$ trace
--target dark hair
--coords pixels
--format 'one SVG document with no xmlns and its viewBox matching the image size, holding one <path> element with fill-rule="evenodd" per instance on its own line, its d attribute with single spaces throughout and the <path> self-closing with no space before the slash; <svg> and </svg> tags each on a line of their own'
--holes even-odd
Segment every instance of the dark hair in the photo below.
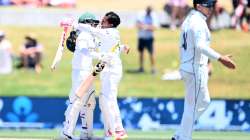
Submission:
<svg viewBox="0 0 250 140">
<path fill-rule="evenodd" d="M 197 9 L 197 4 L 195 2 L 193 5 L 194 9 Z"/>
<path fill-rule="evenodd" d="M 150 6 L 149 5 L 146 9 L 146 14 L 149 15 L 150 15 L 152 11 L 152 7 Z"/>
<path fill-rule="evenodd" d="M 106 13 L 105 16 L 107 17 L 107 21 L 111 24 L 114 26 L 112 27 L 116 27 L 120 24 L 121 20 L 120 22 L 120 17 L 115 13 L 111 11 L 111 12 Z"/>
</svg>

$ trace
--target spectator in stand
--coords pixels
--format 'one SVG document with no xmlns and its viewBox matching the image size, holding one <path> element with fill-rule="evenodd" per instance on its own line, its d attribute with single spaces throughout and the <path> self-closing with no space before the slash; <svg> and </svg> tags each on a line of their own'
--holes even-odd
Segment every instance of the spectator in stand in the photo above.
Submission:
<svg viewBox="0 0 250 140">
<path fill-rule="evenodd" d="M 209 29 L 213 31 L 216 30 L 222 29 L 225 28 L 229 28 L 231 24 L 230 25 L 231 19 L 231 18 L 230 14 L 226 11 L 222 5 L 218 3 L 217 2 L 212 12 L 211 16 L 208 17 L 207 22 Z"/>
<path fill-rule="evenodd" d="M 75 7 L 76 5 L 76 0 L 0 0 L 0 5 L 1 3 L 1 1 L 11 1 L 12 4 L 17 5 L 25 5 L 38 7 L 45 6 L 53 6 L 57 7 L 68 8 Z"/>
<path fill-rule="evenodd" d="M 49 5 L 51 6 L 55 6 L 65 8 L 71 8 L 76 6 L 76 0 L 50 0 Z"/>
<path fill-rule="evenodd" d="M 12 46 L 10 42 L 11 41 L 8 41 L 5 37 L 5 33 L 2 31 L 0 31 L 0 74 L 8 74 L 12 72 L 12 57 L 11 59 L 12 51 Z"/>
<path fill-rule="evenodd" d="M 247 8 L 250 7 L 250 0 L 232 0 L 233 8 L 234 6 L 234 11 L 231 22 L 232 27 L 237 29 L 241 29 L 245 31 L 246 31 L 250 30 L 247 28 L 249 28 L 246 22 L 243 22 L 243 19 L 246 18 L 249 25 L 250 19 L 249 19 L 249 14 L 248 16 L 248 19 L 247 16 L 248 13 L 247 12 Z"/>
<path fill-rule="evenodd" d="M 20 58 L 20 64 L 16 66 L 18 67 L 16 68 L 29 68 L 33 69 L 38 73 L 42 72 L 41 71 L 41 63 L 43 47 L 42 45 L 38 44 L 37 39 L 33 36 L 35 35 L 27 35 L 25 38 L 25 42 L 23 46 L 21 47 Z"/>
<path fill-rule="evenodd" d="M 35 4 L 39 1 L 35 0 L 11 0 L 11 3 L 15 5 L 37 5 Z"/>
<path fill-rule="evenodd" d="M 0 0 L 0 7 L 1 5 L 6 6 L 11 4 L 11 1 L 9 0 Z"/>
<path fill-rule="evenodd" d="M 188 11 L 188 9 L 187 0 L 169 0 L 168 6 L 169 4 L 171 11 L 170 13 L 171 17 L 171 21 L 170 28 L 173 30 L 175 30 L 178 25 L 179 27 L 182 23 L 185 16 Z"/>
</svg>

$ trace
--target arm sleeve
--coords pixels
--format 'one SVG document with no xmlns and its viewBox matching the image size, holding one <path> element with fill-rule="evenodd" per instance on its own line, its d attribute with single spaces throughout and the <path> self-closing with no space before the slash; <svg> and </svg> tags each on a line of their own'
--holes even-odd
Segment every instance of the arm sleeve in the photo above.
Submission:
<svg viewBox="0 0 250 140">
<path fill-rule="evenodd" d="M 194 42 L 196 47 L 200 52 L 208 57 L 213 60 L 218 60 L 221 56 L 220 54 L 211 48 L 209 47 L 211 46 L 207 46 L 207 40 L 206 33 L 199 25 L 198 27 L 194 27 L 195 29 L 193 30 L 194 38 Z"/>
<path fill-rule="evenodd" d="M 102 37 L 107 35 L 107 33 L 105 29 L 96 28 L 89 26 L 91 25 L 83 24 L 78 24 L 77 27 L 78 30 L 90 32 L 92 34 L 97 37 Z"/>
</svg>

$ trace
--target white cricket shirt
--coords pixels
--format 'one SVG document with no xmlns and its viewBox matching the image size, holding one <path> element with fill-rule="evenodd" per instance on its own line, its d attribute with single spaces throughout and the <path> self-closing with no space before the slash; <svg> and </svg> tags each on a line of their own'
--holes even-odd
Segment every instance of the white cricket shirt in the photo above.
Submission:
<svg viewBox="0 0 250 140">
<path fill-rule="evenodd" d="M 211 35 L 206 22 L 206 16 L 199 12 L 200 11 L 192 10 L 186 18 L 182 25 L 181 29 L 180 40 L 180 69 L 187 72 L 193 73 L 196 66 L 205 65 L 207 65 L 208 61 L 208 57 L 213 60 L 219 59 L 220 55 L 212 49 L 210 47 Z"/>
<path fill-rule="evenodd" d="M 96 45 L 94 41 L 94 37 L 88 32 L 84 31 L 81 31 L 77 38 L 76 43 L 75 51 L 73 55 L 72 64 L 72 69 L 85 70 L 90 71 L 92 68 L 92 57 L 88 54 L 84 53 L 84 50 L 90 50 L 90 51 L 95 49 Z"/>
</svg>

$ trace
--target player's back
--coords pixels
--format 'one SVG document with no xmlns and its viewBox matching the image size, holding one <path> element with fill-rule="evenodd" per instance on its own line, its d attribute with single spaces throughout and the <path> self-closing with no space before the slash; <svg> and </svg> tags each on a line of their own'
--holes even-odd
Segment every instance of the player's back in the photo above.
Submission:
<svg viewBox="0 0 250 140">
<path fill-rule="evenodd" d="M 73 56 L 72 63 L 72 67 L 73 69 L 90 70 L 92 69 L 92 57 L 87 54 L 82 53 L 84 52 L 83 49 L 87 49 L 88 50 L 93 49 L 95 48 L 95 44 L 93 36 L 88 32 L 84 31 L 81 31 L 78 36 L 76 41 L 76 45 L 75 50 Z"/>
<path fill-rule="evenodd" d="M 199 12 L 195 10 L 194 10 L 189 13 L 189 14 L 184 21 L 182 27 L 181 26 L 180 43 L 180 69 L 189 72 L 193 73 L 194 71 L 194 67 L 198 65 L 205 64 L 206 66 L 208 59 L 208 58 L 200 52 L 197 48 L 197 40 L 200 40 L 200 38 L 206 36 L 209 40 L 205 41 L 203 45 L 205 47 L 209 47 L 210 37 L 210 34 L 206 24 L 205 19 L 206 17 Z"/>
</svg>

